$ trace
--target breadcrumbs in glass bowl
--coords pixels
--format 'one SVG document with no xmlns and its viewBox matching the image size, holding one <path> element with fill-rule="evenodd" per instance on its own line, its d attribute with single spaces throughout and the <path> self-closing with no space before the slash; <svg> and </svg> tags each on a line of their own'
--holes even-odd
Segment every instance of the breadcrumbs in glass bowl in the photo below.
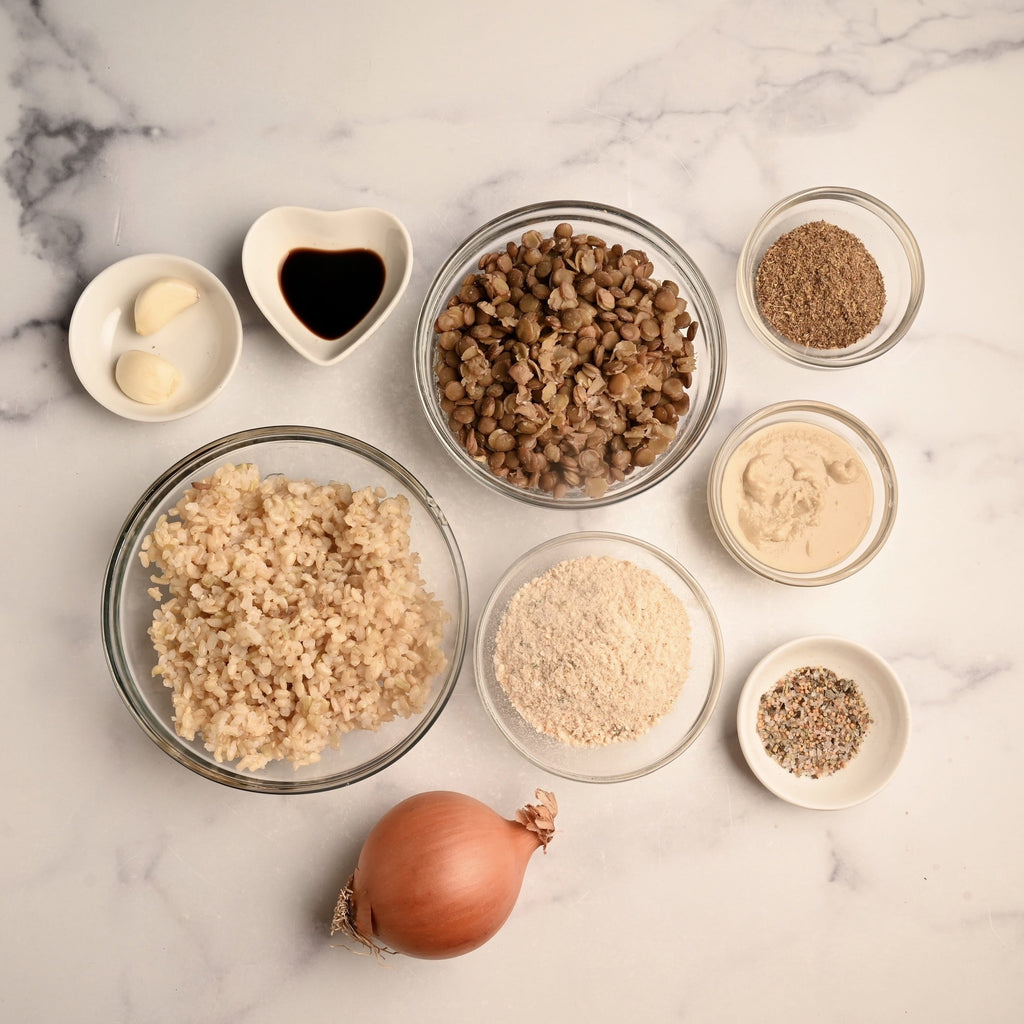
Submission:
<svg viewBox="0 0 1024 1024">
<path fill-rule="evenodd" d="M 525 759 L 553 774 L 581 782 L 608 783 L 638 778 L 667 765 L 695 742 L 713 715 L 723 679 L 723 643 L 716 615 L 700 584 L 675 558 L 645 541 L 613 532 L 580 532 L 557 537 L 532 549 L 514 562 L 497 583 L 481 613 L 474 642 L 474 665 L 480 699 L 502 734 Z"/>
</svg>

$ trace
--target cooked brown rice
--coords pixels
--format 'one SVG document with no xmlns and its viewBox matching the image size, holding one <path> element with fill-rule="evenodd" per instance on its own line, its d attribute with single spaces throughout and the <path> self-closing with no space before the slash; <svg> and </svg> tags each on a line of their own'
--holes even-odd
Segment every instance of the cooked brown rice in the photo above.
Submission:
<svg viewBox="0 0 1024 1024">
<path fill-rule="evenodd" d="M 410 550 L 408 500 L 403 494 L 388 498 L 382 488 L 355 491 L 345 484 L 320 485 L 274 475 L 262 481 L 256 465 L 226 465 L 193 486 L 142 542 L 142 566 L 157 568 L 150 594 L 159 602 L 149 632 L 159 659 L 153 670 L 172 691 L 174 727 L 188 741 L 199 735 L 217 761 L 236 761 L 240 770 L 258 770 L 272 760 L 287 759 L 297 767 L 318 761 L 325 746 L 338 747 L 340 735 L 354 729 L 375 730 L 388 721 L 422 712 L 429 700 L 431 679 L 446 665 L 441 643 L 446 612 L 420 579 L 418 554 Z"/>
</svg>

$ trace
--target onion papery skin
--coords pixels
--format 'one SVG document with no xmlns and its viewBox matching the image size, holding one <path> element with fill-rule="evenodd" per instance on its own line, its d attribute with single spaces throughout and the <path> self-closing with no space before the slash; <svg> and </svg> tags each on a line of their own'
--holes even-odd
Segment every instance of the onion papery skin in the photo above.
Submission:
<svg viewBox="0 0 1024 1024">
<path fill-rule="evenodd" d="M 492 937 L 507 920 L 516 903 L 530 856 L 548 841 L 554 829 L 539 832 L 520 821 L 506 820 L 482 802 L 461 793 L 438 791 L 419 794 L 402 801 L 381 818 L 366 839 L 348 888 L 341 898 L 348 900 L 343 922 L 339 924 L 337 911 L 334 930 L 344 930 L 377 952 L 383 949 L 422 959 L 446 959 L 472 951 Z M 536 809 L 525 808 L 520 815 Z"/>
</svg>

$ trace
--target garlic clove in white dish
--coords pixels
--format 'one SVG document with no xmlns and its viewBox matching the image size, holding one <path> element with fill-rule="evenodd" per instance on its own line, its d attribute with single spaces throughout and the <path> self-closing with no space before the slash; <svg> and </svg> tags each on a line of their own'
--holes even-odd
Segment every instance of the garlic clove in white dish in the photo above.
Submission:
<svg viewBox="0 0 1024 1024">
<path fill-rule="evenodd" d="M 302 356 L 317 365 L 328 366 L 338 362 L 374 333 L 394 309 L 408 285 L 413 263 L 412 243 L 406 228 L 393 214 L 377 208 L 357 208 L 335 211 L 286 206 L 272 209 L 257 219 L 247 232 L 242 251 L 243 274 L 254 301 L 273 328 Z M 345 303 L 361 311 L 355 323 L 346 323 L 338 310 L 327 309 L 341 325 L 335 337 L 308 314 L 316 305 L 318 293 L 331 303 Z M 383 280 L 372 274 L 372 281 L 346 270 L 347 257 L 374 254 L 382 264 Z M 282 269 L 297 263 L 296 254 L 306 258 L 312 274 L 336 274 L 333 279 L 310 277 L 304 282 L 282 282 Z M 295 301 L 300 289 L 304 293 L 301 301 Z M 354 294 L 339 296 L 350 288 Z"/>
<path fill-rule="evenodd" d="M 127 397 L 142 404 L 155 405 L 165 402 L 171 398 L 181 384 L 181 373 L 174 365 L 154 353 L 138 350 L 130 350 L 121 354 L 115 365 L 115 379 L 118 386 Z"/>
<path fill-rule="evenodd" d="M 164 277 L 151 282 L 139 292 L 134 305 L 134 320 L 137 333 L 143 336 L 152 335 L 164 327 L 179 314 L 199 300 L 199 292 L 195 285 L 183 279 L 174 277 Z"/>
<path fill-rule="evenodd" d="M 129 256 L 108 266 L 89 282 L 77 300 L 68 328 L 68 350 L 75 373 L 87 393 L 110 412 L 130 420 L 155 423 L 176 420 L 192 414 L 214 402 L 227 385 L 241 358 L 243 341 L 242 323 L 233 297 L 219 278 L 203 265 L 173 254 L 151 253 Z M 168 400 L 149 405 L 128 397 L 115 380 L 114 366 L 123 352 L 143 349 L 171 363 L 181 374 L 180 384 Z M 134 305 L 139 294 L 152 283 L 165 277 L 192 282 L 201 300 L 143 343 L 134 324 Z"/>
</svg>

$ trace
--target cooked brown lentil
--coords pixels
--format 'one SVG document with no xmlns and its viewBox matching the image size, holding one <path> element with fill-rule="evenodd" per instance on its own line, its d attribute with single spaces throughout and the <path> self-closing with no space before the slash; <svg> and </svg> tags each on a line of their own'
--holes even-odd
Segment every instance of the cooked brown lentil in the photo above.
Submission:
<svg viewBox="0 0 1024 1024">
<path fill-rule="evenodd" d="M 698 329 L 675 282 L 653 280 L 654 267 L 644 252 L 573 231 L 572 225 L 561 223 L 548 238 L 534 230 L 479 259 L 478 272 L 468 274 L 435 322 L 437 347 L 434 367 L 441 406 L 451 429 L 469 455 L 517 487 L 543 490 L 559 497 L 580 488 L 594 498 L 667 451 L 689 409 L 695 359 L 693 342 Z"/>
</svg>

